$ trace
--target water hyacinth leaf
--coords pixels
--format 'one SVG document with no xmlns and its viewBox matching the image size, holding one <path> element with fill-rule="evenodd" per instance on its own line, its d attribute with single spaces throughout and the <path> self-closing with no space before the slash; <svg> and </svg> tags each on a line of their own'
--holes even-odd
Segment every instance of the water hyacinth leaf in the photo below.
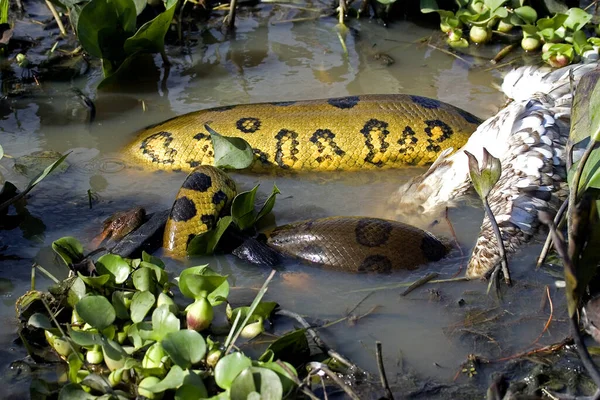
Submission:
<svg viewBox="0 0 600 400">
<path fill-rule="evenodd" d="M 483 157 L 481 169 L 479 167 L 477 160 L 474 155 L 466 151 L 464 152 L 468 157 L 470 178 L 475 189 L 479 196 L 483 199 L 487 197 L 494 186 L 498 181 L 501 175 L 501 164 L 499 159 L 492 156 L 485 147 L 483 150 Z"/>
<path fill-rule="evenodd" d="M 229 169 L 244 169 L 249 167 L 254 160 L 254 156 L 252 148 L 244 139 L 237 137 L 229 137 L 223 136 L 215 131 L 206 123 L 204 127 L 210 135 L 214 153 L 214 166 Z"/>
<path fill-rule="evenodd" d="M 258 223 L 262 218 L 270 213 L 275 205 L 276 195 L 281 193 L 277 186 L 274 183 L 272 192 L 267 199 L 261 208 L 256 218 L 256 223 Z"/>
<path fill-rule="evenodd" d="M 127 354 L 123 348 L 115 341 L 102 338 L 102 350 L 104 358 L 104 361 L 108 368 L 112 371 L 119 369 L 124 367 L 127 357 Z"/>
<path fill-rule="evenodd" d="M 180 322 L 178 318 L 171 312 L 169 310 L 168 306 L 164 305 L 155 309 L 152 315 L 152 327 L 154 336 L 153 339 L 159 341 L 163 339 L 167 334 L 181 330 L 180 329 Z"/>
<path fill-rule="evenodd" d="M 97 345 L 102 345 L 103 343 L 102 336 L 98 333 L 85 331 L 73 330 L 69 325 L 68 330 L 69 337 L 78 345 L 87 347 Z"/>
<path fill-rule="evenodd" d="M 573 46 L 577 54 L 580 55 L 589 50 L 592 50 L 592 45 L 588 43 L 586 35 L 583 31 L 578 31 L 573 34 Z"/>
<path fill-rule="evenodd" d="M 165 6 L 166 10 L 140 27 L 134 35 L 126 39 L 124 45 L 124 49 L 127 55 L 130 55 L 141 52 L 152 53 L 164 52 L 164 38 L 171 24 L 177 3 L 177 0 L 167 0 Z"/>
<path fill-rule="evenodd" d="M 243 371 L 237 376 L 232 384 L 230 394 L 232 400 L 245 400 L 253 393 L 259 393 L 258 399 L 282 399 L 283 395 L 283 388 L 278 375 L 270 369 L 258 367 L 249 367 Z"/>
<path fill-rule="evenodd" d="M 174 365 L 169 371 L 165 377 L 159 382 L 153 385 L 146 387 L 146 389 L 153 393 L 161 393 L 168 390 L 177 388 L 182 385 L 185 378 L 189 371 L 184 371 L 180 366 Z"/>
<path fill-rule="evenodd" d="M 113 254 L 105 254 L 98 259 L 96 263 L 96 267 L 99 274 L 109 274 L 114 282 L 117 284 L 120 284 L 126 281 L 131 271 L 129 264 L 120 256 Z"/>
<path fill-rule="evenodd" d="M 149 254 L 144 251 L 142 251 L 142 261 L 153 264 L 164 270 L 165 269 L 165 265 L 163 261 L 159 258 L 150 254 Z"/>
<path fill-rule="evenodd" d="M 187 249 L 187 255 L 209 255 L 213 254 L 222 236 L 225 232 L 232 222 L 231 216 L 225 216 L 218 220 L 215 228 L 200 235 L 196 235 L 189 243 Z"/>
<path fill-rule="evenodd" d="M 111 301 L 114 308 L 117 318 L 124 320 L 129 320 L 130 316 L 129 317 L 129 312 L 125 303 L 131 300 L 125 298 L 125 292 L 121 291 L 114 291 L 111 297 Z"/>
<path fill-rule="evenodd" d="M 154 277 L 156 281 L 157 282 L 161 285 L 165 285 L 168 281 L 168 276 L 164 268 L 162 268 L 152 263 L 146 262 L 147 261 L 142 261 L 139 266 L 141 268 L 146 268 L 152 270 L 154 273 Z"/>
<path fill-rule="evenodd" d="M 435 0 L 420 0 L 420 6 L 421 12 L 426 14 L 427 13 L 437 12 L 439 10 L 439 6 Z"/>
<path fill-rule="evenodd" d="M 106 283 L 110 280 L 111 276 L 107 274 L 98 276 L 93 276 L 93 277 L 82 275 L 79 271 L 78 273 L 78 277 L 87 285 L 94 288 L 101 289 L 103 288 Z"/>
<path fill-rule="evenodd" d="M 571 128 L 569 138 L 570 144 L 577 144 L 591 135 L 597 142 L 600 138 L 600 113 L 595 111 L 600 107 L 600 85 L 597 84 L 600 77 L 600 70 L 595 69 L 582 76 L 576 88 L 572 109 Z"/>
<path fill-rule="evenodd" d="M 210 276 L 206 275 L 187 275 L 180 278 L 179 285 L 180 290 L 184 296 L 196 299 L 207 296 L 220 286 L 227 280 L 227 276 L 213 275 Z"/>
<path fill-rule="evenodd" d="M 77 382 L 77 373 L 83 365 L 83 357 L 80 353 L 74 352 L 68 355 L 67 361 L 69 369 L 68 372 L 69 380 L 72 382 Z"/>
<path fill-rule="evenodd" d="M 149 291 L 153 292 L 155 287 L 155 274 L 153 270 L 149 268 L 142 268 L 140 267 L 134 271 L 132 275 L 132 281 L 135 288 L 139 291 Z"/>
<path fill-rule="evenodd" d="M 131 320 L 135 323 L 143 321 L 147 314 L 155 304 L 155 296 L 151 292 L 147 291 L 139 291 L 134 294 L 131 302 L 130 309 Z"/>
<path fill-rule="evenodd" d="M 62 387 L 59 393 L 58 398 L 60 400 L 93 400 L 97 399 L 97 396 L 94 396 L 84 391 L 81 385 L 73 383 L 69 383 Z"/>
<path fill-rule="evenodd" d="M 305 363 L 310 354 L 309 344 L 306 335 L 306 329 L 298 329 L 282 336 L 269 345 L 265 353 L 269 352 L 273 352 L 273 358 L 288 362 L 294 366 L 298 366 Z"/>
<path fill-rule="evenodd" d="M 227 297 L 229 293 L 229 284 L 226 279 L 222 284 L 215 289 L 208 295 L 208 299 L 211 305 L 215 306 L 221 304 Z M 197 274 L 207 276 L 215 276 L 222 277 L 207 265 L 202 265 L 198 266 L 187 268 L 181 272 L 179 279 L 180 285 L 179 284 L 180 292 L 182 289 L 181 284 L 181 280 L 184 276 L 192 274 Z M 190 292 L 187 296 L 182 290 L 182 294 L 187 297 L 194 298 Z"/>
<path fill-rule="evenodd" d="M 64 237 L 57 240 L 52 243 L 52 248 L 55 253 L 58 254 L 68 267 L 69 266 L 82 261 L 84 257 L 83 252 L 83 247 L 79 241 L 76 238 L 67 236 L 69 237 Z"/>
<path fill-rule="evenodd" d="M 278 305 L 276 302 L 263 302 L 261 301 L 256 307 L 249 320 L 249 322 L 255 321 L 259 318 L 264 319 L 269 319 L 273 311 Z M 237 314 L 240 313 L 242 314 L 241 319 L 244 320 L 251 308 L 245 305 L 244 307 L 239 307 L 235 309 L 230 313 L 227 314 L 228 318 L 231 323 L 237 318 Z"/>
<path fill-rule="evenodd" d="M 188 371 L 188 373 L 185 377 L 182 386 L 178 388 L 175 394 L 175 400 L 193 400 L 201 398 L 207 398 L 208 394 L 207 390 L 202 379 L 199 375 L 192 371 Z"/>
<path fill-rule="evenodd" d="M 68 293 L 67 294 L 67 304 L 73 308 L 77 302 L 86 295 L 86 286 L 83 280 L 77 276 L 72 278 Z"/>
<path fill-rule="evenodd" d="M 27 323 L 30 326 L 46 330 L 50 330 L 54 328 L 54 326 L 50 320 L 46 315 L 40 313 L 36 313 L 32 315 L 31 315 Z"/>
<path fill-rule="evenodd" d="M 252 366 L 252 360 L 239 352 L 235 352 L 220 359 L 215 367 L 214 375 L 215 381 L 219 387 L 226 390 L 231 388 L 231 386 L 236 377 L 244 370 Z"/>
<path fill-rule="evenodd" d="M 290 376 L 287 370 L 285 369 L 279 364 L 275 362 L 269 362 L 265 363 L 259 363 L 259 366 L 265 368 L 269 369 L 275 372 L 279 377 L 280 381 L 282 385 L 283 393 L 283 398 L 287 397 L 296 386 L 295 382 L 298 375 L 296 370 L 290 363 L 284 362 L 289 371 L 293 373 L 295 377 Z"/>
<path fill-rule="evenodd" d="M 498 9 L 499 8 L 507 2 L 507 0 L 484 0 L 484 2 L 483 2 L 492 12 Z"/>
<path fill-rule="evenodd" d="M 88 295 L 80 300 L 76 305 L 75 309 L 81 318 L 86 322 L 99 330 L 103 330 L 114 322 L 116 315 L 114 308 L 108 300 L 103 296 Z"/>
<path fill-rule="evenodd" d="M 107 380 L 101 376 L 93 373 L 86 376 L 80 383 L 80 384 L 88 387 L 98 392 L 103 393 L 107 393 L 111 391 L 111 388 Z"/>
<path fill-rule="evenodd" d="M 256 220 L 256 214 L 254 206 L 256 194 L 259 185 L 256 185 L 252 190 L 240 193 L 233 200 L 231 208 L 231 215 L 234 222 L 238 227 L 242 231 L 252 226 Z"/>
<path fill-rule="evenodd" d="M 576 7 L 571 7 L 567 12 L 567 18 L 564 22 L 563 25 L 569 29 L 573 31 L 577 31 L 584 27 L 587 23 L 591 21 L 592 15 L 581 9 Z"/>
<path fill-rule="evenodd" d="M 518 16 L 524 21 L 529 24 L 535 24 L 536 21 L 538 17 L 537 13 L 535 9 L 529 6 L 522 6 L 522 7 L 515 8 L 514 13 Z"/>
<path fill-rule="evenodd" d="M 136 10 L 136 15 L 138 15 L 139 16 L 145 8 L 147 4 L 147 0 L 133 0 Z"/>
<path fill-rule="evenodd" d="M 183 369 L 187 369 L 198 363 L 204 358 L 206 351 L 206 344 L 204 339 L 198 332 L 190 330 L 181 330 L 179 331 L 170 333 L 166 335 L 162 342 L 165 351 L 174 363 Z"/>
</svg>

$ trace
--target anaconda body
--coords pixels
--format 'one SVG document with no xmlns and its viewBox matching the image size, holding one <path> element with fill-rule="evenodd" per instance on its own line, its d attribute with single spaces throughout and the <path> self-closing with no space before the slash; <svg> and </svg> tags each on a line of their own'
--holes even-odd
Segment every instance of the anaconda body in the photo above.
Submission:
<svg viewBox="0 0 600 400">
<path fill-rule="evenodd" d="M 342 270 L 348 272 L 379 272 L 384 273 L 396 270 L 413 270 L 426 263 L 440 260 L 446 255 L 448 248 L 430 233 L 403 223 L 375 218 L 357 217 L 331 217 L 320 219 L 314 219 L 285 225 L 275 229 L 267 235 L 267 244 L 285 255 L 328 268 Z"/>
<path fill-rule="evenodd" d="M 481 121 L 472 114 L 440 101 L 419 96 L 403 95 L 366 95 L 320 100 L 265 103 L 220 107 L 194 112 L 177 117 L 141 131 L 136 139 L 125 149 L 128 155 L 142 164 L 160 169 L 190 171 L 201 165 L 212 165 L 214 157 L 211 138 L 203 125 L 207 124 L 221 135 L 243 137 L 252 147 L 255 155 L 254 170 L 278 168 L 298 170 L 353 170 L 369 168 L 398 167 L 408 165 L 423 165 L 433 162 L 444 149 L 461 147 Z"/>
</svg>

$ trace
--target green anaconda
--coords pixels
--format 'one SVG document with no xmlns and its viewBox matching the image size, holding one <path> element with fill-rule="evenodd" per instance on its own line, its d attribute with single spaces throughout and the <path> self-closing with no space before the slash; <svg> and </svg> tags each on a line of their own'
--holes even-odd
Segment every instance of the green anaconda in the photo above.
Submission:
<svg viewBox="0 0 600 400">
<path fill-rule="evenodd" d="M 140 164 L 159 169 L 192 171 L 196 166 L 213 164 L 213 151 L 210 136 L 203 126 L 207 124 L 221 135 L 242 137 L 252 146 L 255 156 L 254 169 L 281 168 L 299 170 L 351 170 L 428 164 L 434 161 L 444 149 L 461 147 L 481 121 L 470 113 L 440 101 L 419 96 L 403 95 L 367 95 L 319 100 L 265 103 L 221 107 L 197 111 L 174 118 L 143 130 L 126 149 L 127 155 Z"/>
<path fill-rule="evenodd" d="M 166 226 L 163 242 L 166 252 L 173 256 L 183 256 L 190 238 L 213 228 L 218 217 L 235 195 L 235 184 L 220 170 L 209 167 L 214 157 L 210 136 L 203 126 L 207 124 L 221 135 L 242 137 L 252 146 L 255 157 L 252 169 L 281 168 L 295 170 L 353 170 L 371 168 L 385 168 L 432 163 L 445 149 L 461 147 L 480 122 L 478 118 L 465 111 L 437 100 L 412 95 L 367 95 L 320 100 L 254 104 L 222 107 L 198 111 L 171 119 L 143 130 L 126 149 L 127 154 L 141 164 L 160 169 L 192 171 L 180 189 Z M 346 218 L 330 220 L 316 224 L 287 226 L 276 233 L 280 237 L 285 232 L 295 245 L 301 246 L 301 237 L 311 234 L 311 245 L 316 250 L 319 240 L 330 245 L 334 253 L 321 252 L 326 265 L 351 271 L 372 270 L 411 269 L 426 262 L 438 259 L 446 252 L 445 247 L 428 233 L 409 226 L 391 221 Z M 390 242 L 381 248 L 364 246 L 358 238 L 383 233 Z M 276 240 L 271 245 L 290 255 L 304 259 L 308 253 L 293 246 L 283 248 Z M 398 248 L 408 253 L 409 257 L 399 257 Z M 331 236 L 338 229 L 341 234 Z"/>
</svg>

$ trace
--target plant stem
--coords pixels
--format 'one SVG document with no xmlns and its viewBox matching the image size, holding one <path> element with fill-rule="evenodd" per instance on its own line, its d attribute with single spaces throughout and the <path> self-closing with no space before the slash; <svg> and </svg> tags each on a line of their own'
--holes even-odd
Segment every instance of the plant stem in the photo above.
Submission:
<svg viewBox="0 0 600 400">
<path fill-rule="evenodd" d="M 51 12 L 57 24 L 62 36 L 66 36 L 67 34 L 66 30 L 58 13 L 54 6 L 49 0 L 45 0 L 45 2 L 47 6 Z"/>
<path fill-rule="evenodd" d="M 574 218 L 575 208 L 577 200 L 579 185 L 583 169 L 592 152 L 596 147 L 598 143 L 590 137 L 590 142 L 586 148 L 584 153 L 578 165 L 573 178 L 570 189 L 568 201 L 568 217 L 569 221 L 573 221 Z M 571 224 L 568 224 L 568 240 L 571 241 L 573 237 L 572 227 Z"/>
<path fill-rule="evenodd" d="M 544 261 L 552 245 L 552 235 L 550 231 L 548 234 L 542 250 L 538 258 L 536 265 L 536 269 L 540 268 Z M 567 209 L 569 202 L 567 198 L 562 204 L 557 213 L 554 219 L 554 223 L 557 227 L 564 214 Z"/>
<path fill-rule="evenodd" d="M 384 390 L 386 394 L 384 399 L 390 400 L 394 400 L 393 394 L 389 386 L 385 371 L 382 354 L 382 344 L 380 341 L 376 341 L 376 354 L 377 362 L 381 383 Z"/>
<path fill-rule="evenodd" d="M 483 200 L 484 209 L 489 219 L 495 234 L 496 238 L 498 242 L 498 248 L 501 258 L 502 270 L 504 277 L 505 283 L 510 286 L 511 285 L 511 281 L 504 245 L 499 227 L 491 209 L 486 195 L 486 197 Z"/>
</svg>

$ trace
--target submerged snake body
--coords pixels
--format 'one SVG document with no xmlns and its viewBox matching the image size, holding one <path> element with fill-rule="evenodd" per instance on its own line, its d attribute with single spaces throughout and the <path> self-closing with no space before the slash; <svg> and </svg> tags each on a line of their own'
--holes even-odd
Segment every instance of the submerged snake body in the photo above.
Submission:
<svg viewBox="0 0 600 400">
<path fill-rule="evenodd" d="M 220 169 L 210 166 L 200 166 L 188 175 L 178 193 L 166 223 L 163 244 L 165 251 L 172 256 L 179 257 L 185 256 L 188 243 L 195 236 L 206 232 L 214 228 L 218 218 L 235 197 L 236 193 L 236 186 L 234 181 Z"/>
<path fill-rule="evenodd" d="M 514 252 L 530 240 L 538 231 L 541 226 L 538 215 L 541 210 L 554 212 L 566 197 L 566 145 L 568 139 L 571 113 L 572 91 L 570 74 L 575 85 L 586 72 L 596 68 L 598 63 L 573 65 L 555 71 L 548 68 L 524 67 L 512 71 L 506 76 L 502 89 L 508 97 L 514 100 L 498 113 L 481 124 L 465 146 L 453 155 L 442 154 L 425 174 L 417 177 L 399 189 L 389 202 L 395 218 L 407 217 L 418 212 L 437 219 L 448 206 L 463 200 L 469 193 L 470 186 L 467 157 L 463 150 L 471 152 L 481 161 L 484 146 L 493 155 L 501 160 L 502 174 L 499 181 L 489 194 L 488 201 L 499 225 L 505 247 L 510 252 Z M 467 269 L 467 277 L 480 277 L 500 262 L 500 254 L 490 221 L 485 217 Z"/>
<path fill-rule="evenodd" d="M 127 154 L 141 163 L 158 169 L 190 171 L 201 165 L 212 165 L 214 156 L 210 135 L 203 126 L 207 124 L 221 135 L 241 137 L 252 146 L 255 155 L 254 170 L 274 168 L 312 170 L 353 170 L 369 168 L 396 167 L 408 165 L 423 165 L 433 162 L 444 149 L 461 147 L 481 121 L 467 112 L 440 101 L 419 96 L 403 95 L 365 95 L 321 100 L 299 101 L 228 106 L 202 110 L 177 117 L 141 131 L 136 139 L 126 149 Z"/>
<path fill-rule="evenodd" d="M 423 264 L 439 260 L 446 255 L 448 248 L 430 233 L 403 223 L 374 218 L 352 217 L 331 217 L 327 218 L 307 220 L 278 227 L 267 235 L 267 244 L 286 255 L 329 268 L 350 272 L 378 272 L 385 273 L 397 270 L 412 270 Z"/>
</svg>

